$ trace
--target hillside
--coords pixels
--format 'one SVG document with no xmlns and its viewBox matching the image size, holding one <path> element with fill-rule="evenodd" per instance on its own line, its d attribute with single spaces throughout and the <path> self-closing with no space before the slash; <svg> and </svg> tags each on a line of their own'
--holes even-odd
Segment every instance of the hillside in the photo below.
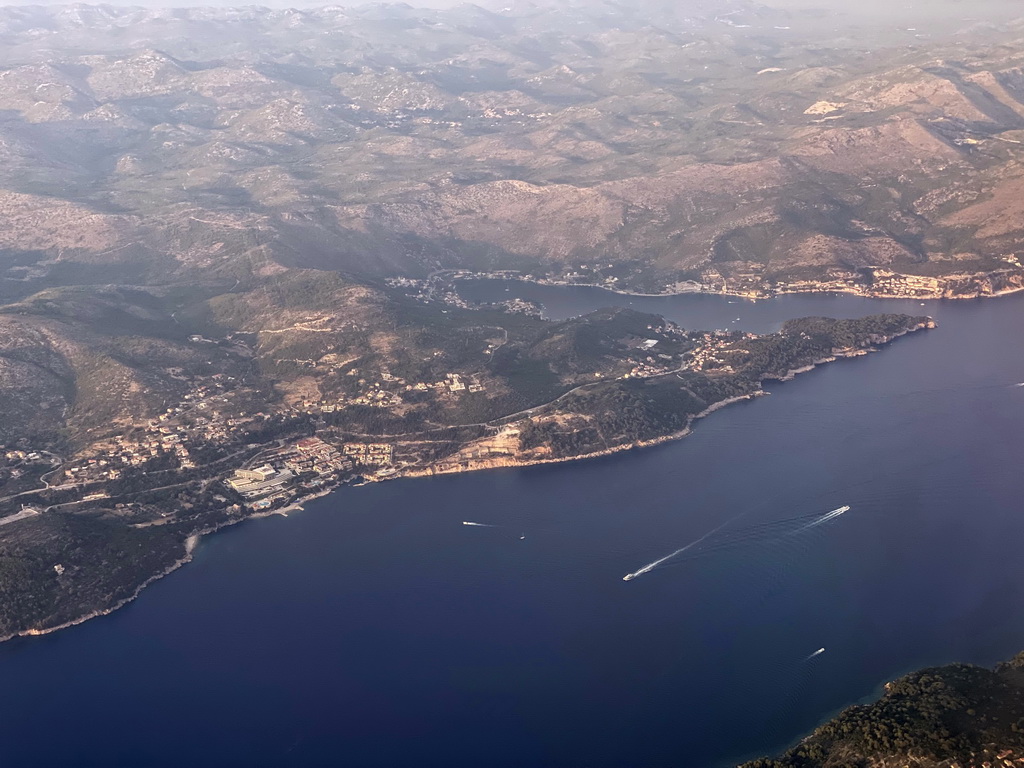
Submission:
<svg viewBox="0 0 1024 768">
<path fill-rule="evenodd" d="M 811 318 L 791 322 L 772 335 L 684 330 L 655 316 L 623 309 L 601 310 L 559 323 L 493 306 L 465 307 L 439 301 L 417 301 L 391 288 L 352 282 L 332 273 L 292 269 L 227 292 L 106 286 L 49 289 L 0 308 L 0 394 L 6 417 L 0 425 L 0 592 L 9 598 L 0 614 L 0 637 L 51 629 L 114 608 L 155 577 L 188 559 L 187 539 L 345 483 L 574 459 L 680 437 L 697 417 L 734 399 L 760 394 L 761 382 L 840 357 L 863 353 L 898 336 L 934 325 L 928 318 L 892 314 L 845 321 Z M 245 483 L 230 474 L 234 469 L 251 472 Z"/>
<path fill-rule="evenodd" d="M 800 743 L 778 759 L 760 759 L 744 764 L 743 768 L 886 768 L 909 765 L 931 768 L 990 766 L 1007 768 L 1024 762 L 1024 653 L 996 667 L 994 671 L 966 664 L 955 664 L 917 672 L 887 684 L 884 696 L 874 704 L 850 707 Z"/>
<path fill-rule="evenodd" d="M 318 9 L 151 9 L 77 6 L 0 7 L 0 301 L 14 301 L 47 288 L 77 284 L 245 281 L 293 267 L 326 269 L 361 278 L 424 277 L 439 269 L 516 270 L 538 279 L 598 283 L 651 292 L 696 288 L 757 294 L 791 290 L 845 290 L 876 295 L 971 296 L 1015 290 L 1024 285 L 1021 143 L 1024 138 L 1024 26 L 992 12 L 999 24 L 971 25 L 959 12 L 920 19 L 914 30 L 841 18 L 833 25 L 808 8 L 771 8 L 743 0 L 716 0 L 684 11 L 670 3 L 517 3 L 430 10 L 400 4 Z"/>
<path fill-rule="evenodd" d="M 847 322 L 820 317 L 788 321 L 779 333 L 757 337 L 741 333 L 692 334 L 682 356 L 682 365 L 661 375 L 654 371 L 640 370 L 635 375 L 578 388 L 553 403 L 532 413 L 529 422 L 521 426 L 520 444 L 523 459 L 556 459 L 612 451 L 620 447 L 657 441 L 686 432 L 694 420 L 731 401 L 759 395 L 766 380 L 789 378 L 796 372 L 842 357 L 857 355 L 906 333 L 933 326 L 929 318 L 913 318 L 901 315 L 880 315 Z M 661 355 L 666 348 L 660 343 L 651 349 Z M 657 358 L 649 356 L 646 365 L 653 366 Z"/>
<path fill-rule="evenodd" d="M 654 315 L 610 309 L 555 323 L 521 300 L 471 306 L 456 290 L 459 277 L 498 270 L 533 279 L 647 291 L 701 290 L 762 294 L 800 290 L 844 290 L 878 295 L 985 296 L 1022 287 L 1019 142 L 1024 140 L 1024 26 L 1006 17 L 984 28 L 937 17 L 918 32 L 875 24 L 868 51 L 851 31 L 809 10 L 771 8 L 749 0 L 632 3 L 550 1 L 424 10 L 402 4 L 310 9 L 150 9 L 104 6 L 0 6 L 0 591 L 9 597 L 0 635 L 44 631 L 112 607 L 188 556 L 189 537 L 278 509 L 341 484 L 577 459 L 681 437 L 704 415 L 739 398 L 757 397 L 764 383 L 839 357 L 863 354 L 902 334 L 932 326 L 928 318 L 887 315 L 850 321 L 806 318 L 767 336 L 680 328 Z"/>
</svg>

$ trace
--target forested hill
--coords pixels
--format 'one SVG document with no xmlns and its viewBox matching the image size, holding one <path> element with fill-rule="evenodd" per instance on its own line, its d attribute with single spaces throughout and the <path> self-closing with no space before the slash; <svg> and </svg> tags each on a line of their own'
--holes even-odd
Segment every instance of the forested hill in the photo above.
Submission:
<svg viewBox="0 0 1024 768">
<path fill-rule="evenodd" d="M 684 345 L 680 366 L 662 351 L 670 348 L 661 342 L 638 355 L 634 372 L 616 379 L 593 378 L 543 407 L 534 408 L 528 419 L 519 424 L 521 457 L 544 460 L 573 458 L 666 439 L 687 429 L 695 419 L 735 399 L 762 395 L 764 381 L 790 378 L 795 373 L 836 358 L 858 355 L 907 333 L 935 326 L 931 318 L 886 314 L 851 320 L 811 317 L 789 320 L 778 333 L 759 336 L 737 332 L 691 332 Z"/>
<path fill-rule="evenodd" d="M 891 768 L 907 766 L 918 768 L 986 768 L 1006 768 L 1024 765 L 1024 652 L 991 670 L 966 664 L 954 664 L 916 672 L 886 685 L 886 694 L 875 704 L 849 707 L 790 751 L 774 759 L 763 758 L 746 763 L 740 768 Z"/>
</svg>

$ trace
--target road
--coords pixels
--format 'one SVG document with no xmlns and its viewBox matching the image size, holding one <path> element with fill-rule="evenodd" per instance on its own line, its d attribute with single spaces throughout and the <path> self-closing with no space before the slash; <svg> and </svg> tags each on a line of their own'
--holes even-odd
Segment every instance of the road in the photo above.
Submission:
<svg viewBox="0 0 1024 768">
<path fill-rule="evenodd" d="M 0 502 L 6 502 L 24 496 L 35 494 L 45 490 L 64 490 L 74 488 L 80 488 L 84 490 L 90 486 L 99 485 L 107 481 L 92 481 L 85 483 L 75 483 L 51 487 L 47 484 L 45 488 L 39 488 L 2 498 Z M 218 479 L 215 475 L 214 477 L 205 479 L 195 478 L 179 483 L 153 488 L 149 488 L 109 497 L 110 498 L 123 498 L 141 493 L 185 486 L 195 482 L 204 482 L 207 488 L 209 483 Z M 218 465 L 232 460 L 248 452 L 252 448 L 246 448 L 208 464 L 206 468 L 212 468 Z M 0 525 L 33 516 L 32 514 L 26 515 L 21 512 L 0 519 Z M 48 506 L 42 511 L 47 512 L 52 509 L 74 505 L 82 503 L 85 499 L 76 500 Z M 151 473 L 150 476 L 168 472 L 177 472 L 179 469 L 166 469 Z"/>
<path fill-rule="evenodd" d="M 29 518 L 40 515 L 40 511 L 33 509 L 25 509 L 13 515 L 0 519 L 0 526 L 6 525 L 20 520 Z"/>
</svg>

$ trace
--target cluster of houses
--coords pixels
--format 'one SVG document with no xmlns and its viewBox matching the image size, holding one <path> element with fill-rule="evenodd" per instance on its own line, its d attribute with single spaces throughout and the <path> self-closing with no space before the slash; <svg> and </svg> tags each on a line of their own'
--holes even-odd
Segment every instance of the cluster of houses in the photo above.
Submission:
<svg viewBox="0 0 1024 768">
<path fill-rule="evenodd" d="M 979 763 L 979 768 L 1018 768 L 1024 765 L 1024 757 L 1018 757 L 1013 749 L 1005 749 L 995 755 L 993 759 L 984 761 Z M 957 762 L 952 762 L 949 768 L 962 768 L 961 764 Z"/>
<path fill-rule="evenodd" d="M 942 297 L 949 283 L 944 279 L 928 276 L 899 273 L 883 268 L 870 268 L 868 277 L 871 282 L 865 283 L 865 274 L 833 271 L 828 278 L 816 280 L 805 280 L 789 282 L 786 286 L 787 292 L 819 292 L 828 291 L 845 292 L 849 291 L 860 292 L 868 288 L 873 295 L 916 299 Z M 1016 256 L 1006 256 L 1003 261 L 1013 267 L 1020 268 L 1020 262 Z"/>
<path fill-rule="evenodd" d="M 151 422 L 142 435 L 134 438 L 119 435 L 110 442 L 96 445 L 97 454 L 89 458 L 81 459 L 74 465 L 64 469 L 64 476 L 68 482 L 86 482 L 119 479 L 125 467 L 141 467 L 158 458 L 173 456 L 181 468 L 190 469 L 196 466 L 185 442 L 187 436 L 176 428 Z"/>
<path fill-rule="evenodd" d="M 734 335 L 728 332 L 703 333 L 699 347 L 692 352 L 684 364 L 684 368 L 695 371 L 713 370 L 725 373 L 733 372 L 733 368 L 722 356 L 731 347 L 735 340 Z M 754 338 L 753 334 L 743 334 L 743 338 L 747 339 Z"/>
<path fill-rule="evenodd" d="M 657 354 L 657 359 L 653 354 L 648 356 L 643 360 L 636 360 L 634 365 L 624 378 L 642 378 L 664 374 L 674 368 L 672 355 L 662 354 Z M 658 339 L 646 339 L 638 343 L 636 348 L 642 352 L 652 352 L 659 343 Z"/>
<path fill-rule="evenodd" d="M 299 409 L 308 413 L 334 413 L 352 405 L 360 405 L 384 408 L 399 407 L 403 402 L 400 392 L 384 389 L 380 383 L 373 383 L 366 391 L 351 399 L 340 397 L 336 399 L 319 401 L 305 400 L 300 403 Z M 407 384 L 404 379 L 396 378 L 385 367 L 381 372 L 382 379 L 386 382 L 396 383 L 404 386 L 405 391 L 427 392 L 432 391 L 438 394 L 449 393 L 455 394 L 463 392 L 476 393 L 485 391 L 485 387 L 476 376 L 467 377 L 457 373 L 447 373 L 444 379 L 431 383 L 421 382 L 414 384 Z"/>
<path fill-rule="evenodd" d="M 624 375 L 624 378 L 643 378 L 665 374 L 674 368 L 667 363 L 672 361 L 671 356 L 664 356 L 667 362 L 659 362 L 654 359 L 649 357 L 646 361 L 637 362 L 628 373 Z"/>
<path fill-rule="evenodd" d="M 890 296 L 908 298 L 931 297 L 942 294 L 944 287 L 944 282 L 933 277 L 902 274 L 883 269 L 873 269 L 871 289 L 876 292 L 883 293 Z"/>
<path fill-rule="evenodd" d="M 312 472 L 321 475 L 330 475 L 354 469 L 354 461 L 342 456 L 335 447 L 316 437 L 309 437 L 298 440 L 294 446 L 279 453 L 276 457 L 287 469 L 297 474 Z"/>
<path fill-rule="evenodd" d="M 46 461 L 52 463 L 52 458 L 36 451 L 14 450 L 6 450 L 3 457 L 10 463 L 29 463 Z"/>
<path fill-rule="evenodd" d="M 312 401 L 308 400 L 303 401 L 299 409 L 307 413 L 332 413 L 343 410 L 350 405 L 363 405 L 382 408 L 386 408 L 401 405 L 402 401 L 400 395 L 391 391 L 380 389 L 376 387 L 352 399 L 339 398 L 335 400 Z"/>
<path fill-rule="evenodd" d="M 181 469 L 193 469 L 197 466 L 188 445 L 228 442 L 241 426 L 267 420 L 270 416 L 261 412 L 249 415 L 242 415 L 231 403 L 237 392 L 229 388 L 233 379 L 218 373 L 185 394 L 181 403 L 170 407 L 148 422 L 142 429 L 119 435 L 96 445 L 92 456 L 82 458 L 63 470 L 69 482 L 89 482 L 120 479 L 125 468 L 144 467 L 153 460 L 173 457 Z"/>
<path fill-rule="evenodd" d="M 456 373 L 448 373 L 443 380 L 432 383 L 418 383 L 410 388 L 419 391 L 426 391 L 433 390 L 439 393 L 446 392 L 455 393 L 467 391 L 470 392 L 483 392 L 485 388 L 476 377 L 472 377 L 468 380 L 461 375 Z"/>
<path fill-rule="evenodd" d="M 22 476 L 29 467 L 34 464 L 44 464 L 56 465 L 60 463 L 56 457 L 35 451 L 29 451 L 14 449 L 6 450 L 0 447 L 0 455 L 5 460 L 0 463 L 0 482 L 9 479 L 16 479 Z"/>
<path fill-rule="evenodd" d="M 355 469 L 356 459 L 341 453 L 335 447 L 316 437 L 307 437 L 268 456 L 263 465 L 250 469 L 238 469 L 224 483 L 242 496 L 250 507 L 257 510 L 268 508 L 280 500 L 288 500 L 292 495 L 292 487 L 297 478 L 314 473 L 320 477 L 304 483 L 309 487 L 316 487 L 323 484 L 325 479 Z"/>
<path fill-rule="evenodd" d="M 394 446 L 390 444 L 378 443 L 345 443 L 342 448 L 342 453 L 360 465 L 386 466 L 393 462 Z"/>
<path fill-rule="evenodd" d="M 354 469 L 356 460 L 343 455 L 333 446 L 316 437 L 307 437 L 274 453 L 260 466 L 250 469 L 239 469 L 224 482 L 249 502 L 262 501 L 272 502 L 290 497 L 288 490 L 297 476 L 315 474 L 323 478 Z M 251 503 L 254 508 L 262 508 L 268 505 Z"/>
</svg>

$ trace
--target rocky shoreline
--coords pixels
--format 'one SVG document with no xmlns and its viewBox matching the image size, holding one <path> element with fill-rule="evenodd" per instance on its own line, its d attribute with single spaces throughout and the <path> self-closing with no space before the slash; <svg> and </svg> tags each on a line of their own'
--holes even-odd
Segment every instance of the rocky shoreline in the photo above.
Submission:
<svg viewBox="0 0 1024 768">
<path fill-rule="evenodd" d="M 432 468 L 396 473 L 386 479 L 430 477 L 499 468 L 523 468 L 533 466 L 564 463 L 599 458 L 631 450 L 655 446 L 685 438 L 691 434 L 694 422 L 732 404 L 768 395 L 762 388 L 754 392 L 722 400 L 712 404 L 702 411 L 689 418 L 685 427 L 681 430 L 655 438 L 614 446 L 600 451 L 572 456 L 538 459 L 519 459 L 508 457 L 469 460 L 466 466 L 439 470 Z M 842 359 L 860 357 L 879 350 L 875 347 L 867 349 L 838 350 L 831 356 L 819 359 L 805 366 L 790 370 L 781 376 L 764 378 L 760 384 L 770 380 L 791 381 L 798 375 L 808 372 L 822 365 Z M 877 345 L 884 345 L 910 333 L 937 327 L 934 319 L 878 341 Z"/>
<path fill-rule="evenodd" d="M 30 629 L 12 633 L 0 638 L 0 643 L 20 637 L 30 637 L 47 635 L 82 624 L 89 620 L 111 614 L 135 600 L 146 587 L 172 573 L 192 560 L 192 552 L 186 546 L 186 554 L 165 569 L 151 576 L 136 587 L 131 595 L 106 608 L 97 610 L 59 625 L 42 629 Z M 202 534 L 194 534 L 194 536 L 201 536 L 208 532 Z"/>
<path fill-rule="evenodd" d="M 777 376 L 768 376 L 761 379 L 755 391 L 718 401 L 688 418 L 685 426 L 680 430 L 653 438 L 612 446 L 600 451 L 564 457 L 519 459 L 513 455 L 480 459 L 470 459 L 455 466 L 439 468 L 435 465 L 419 469 L 401 470 L 385 477 L 369 478 L 373 482 L 383 482 L 405 478 L 418 478 L 502 468 L 519 468 L 594 459 L 636 449 L 651 447 L 685 438 L 692 433 L 694 423 L 729 405 L 770 394 L 759 387 L 769 380 L 788 381 L 821 365 L 841 359 L 863 356 L 907 334 L 936 327 L 934 320 L 929 319 L 897 333 L 874 340 L 871 347 L 834 350 L 833 354 Z M 172 573 L 192 560 L 194 550 L 202 537 L 249 520 L 303 510 L 303 504 L 328 495 L 339 489 L 344 484 L 336 483 L 318 489 L 314 492 L 297 496 L 285 507 L 269 510 L 222 522 L 194 532 L 183 541 L 184 554 L 169 566 L 145 579 L 129 595 L 114 604 L 53 627 L 22 630 L 0 638 L 2 642 L 18 637 L 40 636 L 81 624 L 90 619 L 108 615 L 134 601 L 147 586 Z"/>
<path fill-rule="evenodd" d="M 30 629 L 9 634 L 0 638 L 0 643 L 22 637 L 44 636 L 85 623 L 89 620 L 109 615 L 135 601 L 145 588 L 191 562 L 194 550 L 203 537 L 248 521 L 278 515 L 287 516 L 290 511 L 304 511 L 303 504 L 331 494 L 342 486 L 339 485 L 304 496 L 298 496 L 286 507 L 253 514 L 199 531 L 188 537 L 185 555 L 163 570 L 149 577 L 135 588 L 131 595 L 106 608 L 97 610 L 65 623 L 43 629 Z M 624 445 L 590 454 L 552 459 L 528 460 L 523 461 L 507 460 L 481 462 L 479 466 L 444 471 L 420 470 L 403 473 L 399 472 L 387 477 L 373 480 L 373 482 L 385 482 L 401 479 L 412 479 L 485 470 L 497 468 L 519 468 L 547 464 L 556 464 L 597 458 L 635 449 L 650 447 L 687 437 L 692 431 L 691 425 L 695 421 L 733 403 L 765 395 L 764 391 L 717 402 L 692 418 L 683 430 L 651 440 Z"/>
<path fill-rule="evenodd" d="M 195 549 L 204 537 L 247 521 L 278 515 L 286 516 L 290 511 L 303 511 L 302 504 L 328 495 L 342 486 L 338 484 L 304 496 L 296 497 L 292 503 L 285 507 L 256 513 L 208 527 L 195 532 L 188 536 L 182 543 L 186 553 L 166 568 L 150 576 L 137 586 L 130 595 L 105 608 L 96 610 L 77 618 L 61 624 L 41 629 L 29 629 L 11 633 L 0 638 L 1 643 L 21 637 L 43 636 L 82 624 L 92 619 L 109 615 L 135 601 L 146 587 L 171 574 L 192 561 Z"/>
</svg>

